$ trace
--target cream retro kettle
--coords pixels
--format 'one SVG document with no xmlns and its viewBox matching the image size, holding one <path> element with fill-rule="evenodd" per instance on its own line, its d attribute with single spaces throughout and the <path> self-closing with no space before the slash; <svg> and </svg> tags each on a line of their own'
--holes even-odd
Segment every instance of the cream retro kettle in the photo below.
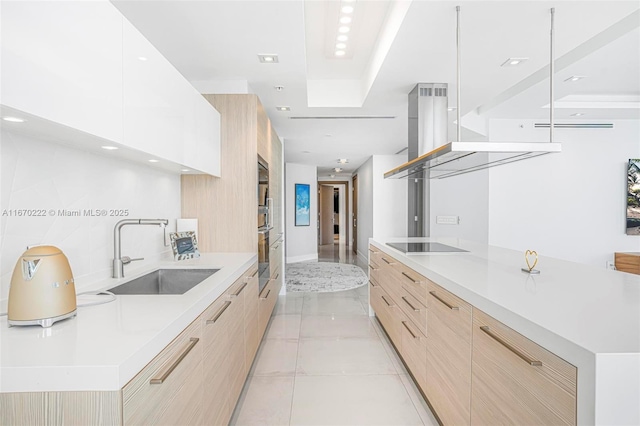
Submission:
<svg viewBox="0 0 640 426">
<path fill-rule="evenodd" d="M 49 327 L 56 322 L 76 315 L 76 296 L 73 275 L 67 258 L 59 248 L 52 246 L 43 245 L 28 248 L 18 260 L 13 272 L 8 302 L 8 326 L 38 325 Z"/>
</svg>

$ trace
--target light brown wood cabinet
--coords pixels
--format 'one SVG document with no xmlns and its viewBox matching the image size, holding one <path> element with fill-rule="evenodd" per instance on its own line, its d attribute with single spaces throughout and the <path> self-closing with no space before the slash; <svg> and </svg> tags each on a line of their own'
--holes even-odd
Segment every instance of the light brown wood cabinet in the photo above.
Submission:
<svg viewBox="0 0 640 426">
<path fill-rule="evenodd" d="M 204 384 L 203 377 L 203 356 L 202 331 L 200 321 L 196 320 L 175 339 L 123 388 L 123 420 L 125 425 L 202 425 Z"/>
<path fill-rule="evenodd" d="M 547 424 L 576 425 L 576 368 L 408 267 L 374 246 L 370 246 L 369 272 L 370 280 L 370 305 L 411 374 L 441 422 L 446 425 Z"/>
<path fill-rule="evenodd" d="M 635 252 L 627 253 L 615 252 L 615 268 L 620 271 L 640 275 L 640 252 Z"/>
<path fill-rule="evenodd" d="M 473 366 L 471 423 L 475 425 L 515 424 L 576 425 L 576 395 L 577 369 L 565 361 L 496 320 L 478 309 L 474 309 L 473 330 Z"/>
<path fill-rule="evenodd" d="M 428 338 L 426 364 L 427 373 L 426 378 L 427 385 L 426 392 L 427 397 L 443 423 L 450 424 L 468 425 L 470 420 L 471 374 L 471 352 L 472 306 L 437 285 L 429 281 L 427 285 L 428 291 L 427 310 Z"/>
</svg>

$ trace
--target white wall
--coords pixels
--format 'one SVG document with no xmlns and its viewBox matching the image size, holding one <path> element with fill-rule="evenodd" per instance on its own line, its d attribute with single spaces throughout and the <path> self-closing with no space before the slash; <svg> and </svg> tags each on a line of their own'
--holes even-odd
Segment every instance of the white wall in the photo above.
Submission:
<svg viewBox="0 0 640 426">
<path fill-rule="evenodd" d="M 401 237 L 407 235 L 407 181 L 403 179 L 384 179 L 384 173 L 406 162 L 406 155 L 375 155 L 368 159 L 356 172 L 358 179 L 358 255 L 367 260 L 368 238 Z"/>
<path fill-rule="evenodd" d="M 407 154 L 399 155 L 379 155 L 373 156 L 373 237 L 378 238 L 407 236 L 408 194 L 408 185 L 406 179 L 384 179 L 384 173 L 400 165 L 407 161 Z"/>
<path fill-rule="evenodd" d="M 626 166 L 629 158 L 640 158 L 640 122 L 636 120 L 613 121 L 614 129 L 556 129 L 556 141 L 562 142 L 562 152 L 490 169 L 489 178 L 489 244 L 520 250 L 532 249 L 543 255 L 604 267 L 607 260 L 612 260 L 615 251 L 640 251 L 640 237 L 625 235 L 626 201 Z M 517 120 L 492 120 L 490 124 L 490 140 L 548 140 L 548 129 L 533 129 L 533 121 Z"/>
<path fill-rule="evenodd" d="M 317 227 L 318 223 L 317 218 L 317 167 L 313 166 L 291 163 L 286 163 L 285 168 L 285 213 L 286 262 L 290 263 L 308 260 L 313 260 L 318 258 L 317 246 Z M 306 184 L 310 185 L 310 226 L 295 226 L 295 183 Z"/>
<path fill-rule="evenodd" d="M 436 237 L 446 236 L 461 238 L 484 243 L 488 243 L 489 199 L 489 170 L 484 170 L 444 179 L 434 179 L 430 181 L 430 237 Z M 436 224 L 436 216 L 459 216 L 459 225 Z"/>
<path fill-rule="evenodd" d="M 19 217 L 3 215 L 0 222 L 2 239 L 0 246 L 0 299 L 6 299 L 14 264 L 28 245 L 47 244 L 58 246 L 68 257 L 78 287 L 110 277 L 113 254 L 113 227 L 121 217 L 60 217 L 56 212 L 60 209 L 129 209 L 128 218 L 165 218 L 170 220 L 169 230 L 175 230 L 175 221 L 180 215 L 180 176 L 155 170 L 151 167 L 91 154 L 63 146 L 3 131 L 0 138 L 1 189 L 0 200 L 0 211 L 15 209 L 34 209 L 55 210 L 56 214 L 43 217 Z M 170 249 L 163 246 L 163 230 L 154 226 L 130 226 L 122 230 L 122 254 L 137 257 L 145 257 L 146 261 L 171 257 Z"/>
<path fill-rule="evenodd" d="M 368 241 L 373 235 L 373 218 L 374 214 L 373 209 L 373 184 L 374 180 L 373 175 L 373 155 L 365 163 L 361 165 L 355 173 L 358 177 L 357 182 L 357 233 L 357 254 L 367 260 L 368 258 L 367 254 L 368 246 Z"/>
</svg>

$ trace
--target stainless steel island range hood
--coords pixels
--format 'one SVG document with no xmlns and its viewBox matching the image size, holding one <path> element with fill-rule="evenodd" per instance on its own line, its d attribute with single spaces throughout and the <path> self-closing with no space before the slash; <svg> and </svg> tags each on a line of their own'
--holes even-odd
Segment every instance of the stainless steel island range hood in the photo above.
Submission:
<svg viewBox="0 0 640 426">
<path fill-rule="evenodd" d="M 447 138 L 446 122 L 447 112 L 446 84 L 419 84 L 409 95 L 409 161 L 385 173 L 383 178 L 440 179 L 463 174 L 496 166 L 561 151 L 561 144 L 553 141 L 554 127 L 554 9 L 551 10 L 550 55 L 550 138 L 548 142 L 461 142 L 460 61 L 460 6 L 456 8 L 457 20 L 457 110 L 457 141 L 445 143 Z"/>
</svg>

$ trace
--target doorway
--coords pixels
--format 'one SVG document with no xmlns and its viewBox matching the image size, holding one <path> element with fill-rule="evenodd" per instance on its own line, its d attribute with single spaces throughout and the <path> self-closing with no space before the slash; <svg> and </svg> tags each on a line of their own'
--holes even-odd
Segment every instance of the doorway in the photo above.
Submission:
<svg viewBox="0 0 640 426">
<path fill-rule="evenodd" d="M 357 238 L 358 234 L 357 229 L 357 223 L 358 201 L 358 175 L 354 175 L 352 179 L 352 219 L 353 227 L 352 225 L 353 233 L 353 238 L 352 247 L 353 253 L 357 255 Z"/>
<path fill-rule="evenodd" d="M 319 258 L 322 257 L 329 261 L 340 261 L 346 259 L 345 255 L 350 244 L 349 236 L 351 232 L 349 228 L 350 222 L 349 209 L 349 181 L 318 181 L 318 232 Z"/>
</svg>

